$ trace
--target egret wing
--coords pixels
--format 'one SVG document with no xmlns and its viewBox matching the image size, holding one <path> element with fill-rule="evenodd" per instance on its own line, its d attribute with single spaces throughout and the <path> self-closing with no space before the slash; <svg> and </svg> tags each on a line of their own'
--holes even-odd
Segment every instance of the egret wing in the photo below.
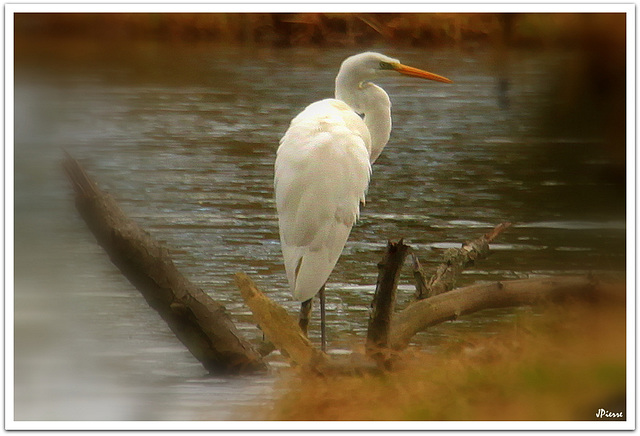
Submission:
<svg viewBox="0 0 640 436">
<path fill-rule="evenodd" d="M 278 149 L 275 167 L 275 187 L 281 243 L 288 280 L 295 300 L 304 301 L 313 297 L 325 283 L 334 267 L 344 247 L 351 229 L 359 214 L 359 204 L 364 201 L 370 177 L 371 167 L 369 162 L 370 138 L 362 120 L 345 104 L 336 100 L 324 100 L 311 105 L 293 120 Z"/>
</svg>

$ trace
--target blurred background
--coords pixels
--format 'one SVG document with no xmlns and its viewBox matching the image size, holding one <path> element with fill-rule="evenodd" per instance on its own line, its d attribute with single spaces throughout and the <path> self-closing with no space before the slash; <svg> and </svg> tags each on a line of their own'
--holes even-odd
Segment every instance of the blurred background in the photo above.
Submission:
<svg viewBox="0 0 640 436">
<path fill-rule="evenodd" d="M 329 346 L 334 354 L 347 353 L 364 338 L 369 304 L 375 285 L 376 266 L 387 239 L 405 238 L 418 252 L 427 270 L 438 265 L 443 250 L 474 238 L 504 220 L 515 225 L 494 244 L 494 256 L 463 274 L 460 285 L 478 281 L 592 272 L 621 275 L 625 272 L 626 14 L 329 14 L 57 14 L 15 13 L 15 36 L 15 420 L 188 420 L 253 419 L 247 407 L 270 403 L 275 375 L 231 378 L 210 377 L 109 261 L 74 210 L 72 193 L 60 167 L 64 149 L 80 160 L 101 186 L 115 196 L 125 211 L 156 238 L 166 243 L 183 273 L 224 304 L 250 339 L 260 337 L 231 280 L 236 271 L 247 271 L 271 297 L 295 312 L 298 304 L 290 301 L 280 255 L 272 183 L 276 147 L 290 120 L 310 102 L 332 96 L 334 79 L 342 59 L 361 51 L 377 50 L 411 65 L 451 78 L 455 84 L 428 83 L 400 77 L 381 80 L 393 103 L 394 128 L 389 145 L 375 166 L 366 207 L 328 284 Z M 466 332 L 491 335 L 525 309 L 488 310 L 432 329 L 415 338 L 420 347 L 433 350 Z M 401 284 L 400 306 L 413 294 L 409 273 Z M 317 322 L 311 326 L 312 340 L 318 340 Z"/>
</svg>

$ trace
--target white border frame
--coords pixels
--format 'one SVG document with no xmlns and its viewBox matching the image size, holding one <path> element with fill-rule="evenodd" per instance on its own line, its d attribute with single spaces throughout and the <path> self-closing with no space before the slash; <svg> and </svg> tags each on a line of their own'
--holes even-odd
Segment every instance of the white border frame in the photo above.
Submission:
<svg viewBox="0 0 640 436">
<path fill-rule="evenodd" d="M 142 3 L 124 4 L 48 3 L 22 4 L 18 3 L 5 5 L 4 60 L 4 125 L 5 129 L 4 180 L 4 251 L 0 256 L 4 259 L 5 284 L 4 312 L 5 316 L 4 369 L 5 430 L 251 430 L 485 430 L 635 430 L 636 412 L 636 366 L 636 301 L 635 296 L 636 272 L 636 173 L 636 110 L 635 5 L 631 3 L 605 4 L 588 4 L 566 3 L 555 4 L 505 3 L 426 4 L 418 2 L 404 2 L 400 4 L 336 3 L 298 3 L 288 2 L 273 4 L 260 2 L 225 4 L 164 4 Z M 405 12 L 409 13 L 432 12 L 534 12 L 543 13 L 615 12 L 627 14 L 627 215 L 627 417 L 627 421 L 573 421 L 567 422 L 549 421 L 483 421 L 479 422 L 459 421 L 400 422 L 394 421 L 353 422 L 219 421 L 15 421 L 13 404 L 14 392 L 14 348 L 13 285 L 14 221 L 14 174 L 13 170 L 14 134 L 13 19 L 16 12 L 150 12 L 163 13 L 176 12 L 250 12 Z"/>
</svg>

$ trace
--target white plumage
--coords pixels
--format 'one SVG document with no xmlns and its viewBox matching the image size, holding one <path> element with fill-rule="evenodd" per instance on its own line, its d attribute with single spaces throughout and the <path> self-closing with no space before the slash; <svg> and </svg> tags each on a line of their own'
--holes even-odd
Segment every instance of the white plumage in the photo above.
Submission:
<svg viewBox="0 0 640 436">
<path fill-rule="evenodd" d="M 370 159 L 371 137 L 361 118 L 340 100 L 327 99 L 312 104 L 294 119 L 280 143 L 275 164 L 275 188 L 282 250 L 288 279 L 294 299 L 302 302 L 313 297 L 325 283 L 338 260 L 352 227 L 359 215 L 359 202 L 364 203 L 371 171 Z"/>
<path fill-rule="evenodd" d="M 382 74 L 396 71 L 407 75 L 445 82 L 451 82 L 446 78 L 402 65 L 396 60 L 377 53 L 368 52 L 350 57 L 344 61 L 336 78 L 336 99 L 326 99 L 311 104 L 293 119 L 279 146 L 276 159 L 274 183 L 281 244 L 287 276 L 294 299 L 301 302 L 311 299 L 325 284 L 343 249 L 353 225 L 358 220 L 360 203 L 364 203 L 371 172 L 371 166 L 387 143 L 391 129 L 390 100 L 384 90 L 368 81 Z"/>
</svg>

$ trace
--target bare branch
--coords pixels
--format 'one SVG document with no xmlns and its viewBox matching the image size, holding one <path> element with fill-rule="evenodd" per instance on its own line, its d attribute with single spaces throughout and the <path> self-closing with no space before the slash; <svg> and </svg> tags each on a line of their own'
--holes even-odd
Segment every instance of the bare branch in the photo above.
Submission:
<svg viewBox="0 0 640 436">
<path fill-rule="evenodd" d="M 560 300 L 574 298 L 581 300 L 589 300 L 600 297 L 612 298 L 624 298 L 624 294 L 611 292 L 612 287 L 607 287 L 591 277 L 579 276 L 567 276 L 536 279 L 515 280 L 472 285 L 414 302 L 395 316 L 392 322 L 390 341 L 392 348 L 399 350 L 405 348 L 415 334 L 429 327 L 460 316 L 485 309 L 539 304 L 548 301 L 554 302 Z"/>
<path fill-rule="evenodd" d="M 387 367 L 389 362 L 388 347 L 389 328 L 395 305 L 397 286 L 401 268 L 408 253 L 409 247 L 401 240 L 397 243 L 389 242 L 384 256 L 377 266 L 379 271 L 376 289 L 371 307 L 366 345 L 367 354 L 383 366 Z"/>
<path fill-rule="evenodd" d="M 411 253 L 412 265 L 412 269 L 414 277 L 416 289 L 414 296 L 415 296 L 415 300 L 419 300 L 430 297 L 430 289 L 427 284 L 426 275 L 418 258 L 412 249 Z"/>
<path fill-rule="evenodd" d="M 471 265 L 477 260 L 486 258 L 489 254 L 489 243 L 493 241 L 498 235 L 508 228 L 512 224 L 504 222 L 495 227 L 493 230 L 475 240 L 462 244 L 461 248 L 447 250 L 444 254 L 445 262 L 439 265 L 431 278 L 427 281 L 417 258 L 414 255 L 414 276 L 416 280 L 416 299 L 428 298 L 449 291 L 454 288 L 456 278 L 463 269 Z"/>
<path fill-rule="evenodd" d="M 277 348 L 287 355 L 294 362 L 300 365 L 311 368 L 321 368 L 326 362 L 326 356 L 315 348 L 299 327 L 298 322 L 291 317 L 284 308 L 271 300 L 260 291 L 245 273 L 236 273 L 235 281 L 245 302 L 252 311 L 254 318 L 269 341 Z"/>
</svg>

